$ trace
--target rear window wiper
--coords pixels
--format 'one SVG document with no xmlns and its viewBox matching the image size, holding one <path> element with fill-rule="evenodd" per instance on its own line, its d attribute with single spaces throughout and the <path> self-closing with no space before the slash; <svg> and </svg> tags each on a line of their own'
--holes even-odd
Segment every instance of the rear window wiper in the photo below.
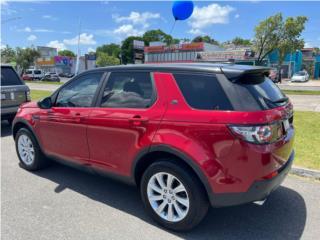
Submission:
<svg viewBox="0 0 320 240">
<path fill-rule="evenodd" d="M 288 97 L 284 97 L 279 99 L 271 102 L 276 103 L 287 102 L 289 100 Z"/>
<path fill-rule="evenodd" d="M 274 105 L 270 107 L 275 107 L 278 105 L 276 104 L 287 102 L 288 100 L 288 98 L 286 97 L 281 98 L 277 100 L 274 100 L 274 101 L 268 98 L 264 97 L 263 98 L 265 101 L 269 106 L 272 105 Z"/>
</svg>

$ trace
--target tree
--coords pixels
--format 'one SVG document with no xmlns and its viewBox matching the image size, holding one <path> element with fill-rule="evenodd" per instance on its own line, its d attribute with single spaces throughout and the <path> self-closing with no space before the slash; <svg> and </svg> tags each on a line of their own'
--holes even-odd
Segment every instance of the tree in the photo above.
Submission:
<svg viewBox="0 0 320 240">
<path fill-rule="evenodd" d="M 280 13 L 266 19 L 266 20 L 260 22 L 255 28 L 255 38 L 253 42 L 254 44 L 254 49 L 257 54 L 257 61 L 260 62 L 269 54 L 276 49 L 279 39 L 279 32 L 281 27 L 282 17 L 281 13 Z"/>
<path fill-rule="evenodd" d="M 301 49 L 304 47 L 304 40 L 300 38 L 301 34 L 305 27 L 305 23 L 307 22 L 307 17 L 303 16 L 298 16 L 294 18 L 293 17 L 289 17 L 281 24 L 278 45 L 277 47 L 279 56 L 278 67 L 279 71 L 280 69 L 282 64 L 285 59 L 286 55 L 286 54 L 295 52 L 296 50 Z"/>
<path fill-rule="evenodd" d="M 96 64 L 100 67 L 108 66 L 113 65 L 119 65 L 120 63 L 120 62 L 119 58 L 118 58 L 114 56 L 109 55 L 106 53 L 102 52 L 98 52 L 97 55 L 97 59 Z"/>
<path fill-rule="evenodd" d="M 158 29 L 156 30 L 150 30 L 145 32 L 142 37 L 147 47 L 148 45 L 149 47 L 149 43 L 155 41 L 163 42 L 167 44 L 167 45 L 174 44 L 179 42 L 179 39 L 172 39 L 174 38 L 170 35 L 163 32 L 162 30 Z"/>
<path fill-rule="evenodd" d="M 236 46 L 248 46 L 252 45 L 251 41 L 248 39 L 244 39 L 240 37 L 236 37 L 230 42 Z"/>
<path fill-rule="evenodd" d="M 277 50 L 279 58 L 279 62 L 278 63 L 280 67 L 287 53 L 291 53 L 297 50 L 302 48 L 304 41 L 300 37 L 305 25 L 307 18 L 303 16 L 299 16 L 294 18 L 290 17 L 284 21 L 281 13 L 277 13 L 279 14 L 274 15 L 259 23 L 259 24 L 255 29 L 254 49 L 257 54 L 257 61 L 260 62 L 265 58 L 273 51 Z"/>
<path fill-rule="evenodd" d="M 17 49 L 16 47 L 16 61 L 17 65 L 22 71 L 23 72 L 31 66 L 33 65 L 36 59 L 36 58 L 40 57 L 40 53 L 34 48 L 27 48 L 23 49 L 18 47 Z"/>
<path fill-rule="evenodd" d="M 6 47 L 1 49 L 1 62 L 3 63 L 7 63 L 14 62 L 16 57 L 16 53 L 15 50 L 7 45 L 6 46 Z"/>
<path fill-rule="evenodd" d="M 203 42 L 216 45 L 219 45 L 219 42 L 207 35 L 203 36 L 198 36 L 193 39 L 192 42 Z"/>
<path fill-rule="evenodd" d="M 107 54 L 107 55 L 119 58 L 119 57 L 121 50 L 119 45 L 112 43 L 110 44 L 105 44 L 101 46 L 97 47 L 96 52 L 97 53 L 102 52 Z"/>
<path fill-rule="evenodd" d="M 73 54 L 75 53 L 69 50 L 62 50 L 58 52 L 58 55 L 61 56 L 75 57 L 77 55 Z"/>
<path fill-rule="evenodd" d="M 143 41 L 143 38 L 138 36 L 129 36 L 122 42 L 121 49 L 121 55 L 122 63 L 124 64 L 133 63 L 133 57 L 134 59 L 133 52 L 133 40 L 138 40 Z"/>
</svg>

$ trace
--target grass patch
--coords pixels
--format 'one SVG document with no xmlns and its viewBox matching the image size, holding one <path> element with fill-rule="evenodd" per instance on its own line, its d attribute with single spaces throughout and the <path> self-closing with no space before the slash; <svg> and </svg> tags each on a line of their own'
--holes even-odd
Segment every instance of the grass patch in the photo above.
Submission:
<svg viewBox="0 0 320 240">
<path fill-rule="evenodd" d="M 39 90 L 31 90 L 31 99 L 32 101 L 36 101 L 48 96 L 49 96 L 53 93 L 51 91 Z"/>
<path fill-rule="evenodd" d="M 320 95 L 320 91 L 316 90 L 317 91 L 303 90 L 282 90 L 282 92 L 286 93 L 284 94 L 293 95 Z"/>
<path fill-rule="evenodd" d="M 58 82 L 44 81 L 30 81 L 26 80 L 23 82 L 27 83 L 31 83 L 32 85 L 32 83 L 43 84 L 48 84 L 57 85 L 61 85 L 64 83 L 62 82 Z"/>
<path fill-rule="evenodd" d="M 298 166 L 304 167 L 312 169 L 320 169 L 320 112 L 304 112 L 296 111 L 294 114 L 294 123 L 296 130 L 295 142 L 295 146 L 296 156 L 294 164 Z"/>
</svg>

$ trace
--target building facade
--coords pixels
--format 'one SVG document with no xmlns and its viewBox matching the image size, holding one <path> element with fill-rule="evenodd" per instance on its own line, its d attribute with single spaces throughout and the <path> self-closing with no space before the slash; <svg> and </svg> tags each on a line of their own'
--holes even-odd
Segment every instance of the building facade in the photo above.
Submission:
<svg viewBox="0 0 320 240">
<path fill-rule="evenodd" d="M 198 54 L 199 52 L 218 51 L 223 51 L 223 49 L 218 46 L 202 42 L 198 42 L 194 43 L 190 43 L 176 44 L 168 46 L 162 45 L 149 46 L 144 48 L 144 63 L 159 63 L 188 62 L 192 62 L 197 61 Z"/>
</svg>

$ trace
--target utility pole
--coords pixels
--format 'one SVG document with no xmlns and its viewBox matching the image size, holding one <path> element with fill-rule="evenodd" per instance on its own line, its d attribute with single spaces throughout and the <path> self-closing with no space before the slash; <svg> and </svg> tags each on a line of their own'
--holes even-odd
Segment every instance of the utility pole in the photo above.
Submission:
<svg viewBox="0 0 320 240">
<path fill-rule="evenodd" d="M 80 42 L 81 26 L 81 21 L 79 17 L 79 27 L 78 38 L 78 42 L 77 57 L 76 62 L 75 75 L 78 75 L 79 71 L 80 57 Z"/>
</svg>

